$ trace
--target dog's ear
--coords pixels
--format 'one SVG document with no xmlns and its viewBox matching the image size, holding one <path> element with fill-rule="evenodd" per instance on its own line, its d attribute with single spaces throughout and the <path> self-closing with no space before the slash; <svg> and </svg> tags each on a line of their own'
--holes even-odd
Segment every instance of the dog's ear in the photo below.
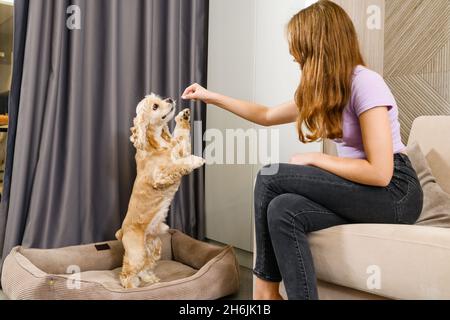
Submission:
<svg viewBox="0 0 450 320">
<path fill-rule="evenodd" d="M 139 127 L 135 119 L 134 123 L 134 127 L 133 127 L 130 129 L 131 133 L 130 141 L 136 149 L 137 150 L 142 150 L 146 147 L 142 144 L 142 142 L 139 138 Z"/>
<path fill-rule="evenodd" d="M 161 146 L 160 144 L 156 138 L 155 133 L 153 130 L 149 129 L 147 131 L 147 136 L 146 134 L 148 144 L 151 151 L 157 151 L 161 150 Z"/>
<path fill-rule="evenodd" d="M 174 185 L 179 182 L 182 177 L 192 172 L 188 167 L 181 165 L 175 165 L 171 164 L 173 165 L 169 165 L 161 166 L 154 171 L 152 185 L 154 189 L 158 190 L 162 190 Z"/>
<path fill-rule="evenodd" d="M 136 127 L 133 127 L 129 130 L 131 131 L 131 135 L 130 140 L 134 145 L 137 149 L 136 145 L 138 140 L 137 129 Z"/>
<path fill-rule="evenodd" d="M 131 133 L 130 141 L 133 143 L 134 147 L 138 150 L 143 150 L 145 147 L 145 140 L 143 140 L 140 136 L 141 131 L 143 126 L 142 119 L 143 118 L 139 115 L 133 119 L 133 127 L 130 129 Z"/>
<path fill-rule="evenodd" d="M 140 118 L 138 115 L 133 121 L 133 127 L 130 129 L 131 133 L 130 141 L 132 142 L 134 146 L 137 150 L 141 150 L 145 147 L 142 140 L 139 136 L 139 132 L 141 124 L 139 122 Z"/>
<path fill-rule="evenodd" d="M 169 129 L 167 125 L 166 124 L 163 128 L 162 133 L 162 137 L 166 142 L 171 143 L 172 141 L 172 136 Z"/>
</svg>

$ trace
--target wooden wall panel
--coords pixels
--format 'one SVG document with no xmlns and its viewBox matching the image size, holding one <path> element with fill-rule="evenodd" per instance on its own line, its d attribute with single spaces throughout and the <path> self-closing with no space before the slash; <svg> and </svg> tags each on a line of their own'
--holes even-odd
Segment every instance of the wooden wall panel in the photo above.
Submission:
<svg viewBox="0 0 450 320">
<path fill-rule="evenodd" d="M 346 10 L 352 18 L 360 38 L 361 46 L 369 67 L 383 75 L 397 100 L 399 106 L 403 141 L 407 141 L 413 121 L 418 117 L 424 115 L 450 115 L 450 0 L 333 0 Z M 367 29 L 368 9 L 370 5 L 377 5 L 381 8 L 384 21 L 381 30 L 371 30 Z M 332 143 L 327 142 L 324 147 L 326 152 L 334 154 L 334 147 Z"/>
<path fill-rule="evenodd" d="M 450 0 L 386 0 L 385 43 L 385 77 L 395 96 L 399 105 L 403 140 L 407 141 L 412 123 L 418 117 L 424 115 L 450 115 Z"/>
<path fill-rule="evenodd" d="M 369 68 L 383 75 L 384 64 L 383 62 L 384 42 L 384 24 L 385 4 L 385 0 L 335 0 L 333 1 L 343 7 L 352 19 L 355 25 L 359 38 L 362 52 Z M 368 9 L 375 7 L 380 9 L 380 28 L 368 28 L 368 22 L 371 18 L 374 12 Z"/>
</svg>

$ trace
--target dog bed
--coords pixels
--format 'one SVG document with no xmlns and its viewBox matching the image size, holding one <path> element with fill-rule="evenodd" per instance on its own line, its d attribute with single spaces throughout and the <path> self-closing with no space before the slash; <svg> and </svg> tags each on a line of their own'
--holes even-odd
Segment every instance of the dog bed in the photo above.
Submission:
<svg viewBox="0 0 450 320">
<path fill-rule="evenodd" d="M 239 268 L 233 249 L 229 246 L 224 248 L 197 241 L 177 231 L 172 230 L 162 237 L 163 246 L 162 259 L 157 265 L 155 273 L 161 279 L 159 283 L 134 289 L 125 289 L 121 286 L 119 278 L 124 250 L 121 242 L 117 241 L 48 250 L 17 247 L 13 249 L 4 262 L 1 282 L 4 293 L 11 299 L 63 300 L 92 300 L 209 300 L 222 298 L 235 293 L 239 290 Z"/>
</svg>

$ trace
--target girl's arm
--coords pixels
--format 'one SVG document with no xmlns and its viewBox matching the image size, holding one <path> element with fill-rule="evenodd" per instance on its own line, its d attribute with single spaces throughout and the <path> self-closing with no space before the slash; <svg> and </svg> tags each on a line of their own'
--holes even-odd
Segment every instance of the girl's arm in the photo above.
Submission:
<svg viewBox="0 0 450 320">
<path fill-rule="evenodd" d="M 236 115 L 244 119 L 262 126 L 271 126 L 285 124 L 295 122 L 298 116 L 298 112 L 297 107 L 294 101 L 283 104 L 277 107 L 271 108 L 261 105 L 232 98 L 209 91 L 197 84 L 194 84 L 186 89 L 182 96 L 183 99 L 188 100 L 200 100 L 206 103 L 215 105 Z"/>
<path fill-rule="evenodd" d="M 365 151 L 367 156 L 367 160 L 340 158 L 322 154 L 315 154 L 297 155 L 292 158 L 291 163 L 302 165 L 310 165 L 318 167 L 350 181 L 366 185 L 381 187 L 386 187 L 390 182 L 393 176 L 394 167 L 393 162 L 393 145 L 390 122 L 387 107 L 378 107 L 361 114 L 360 121 Z"/>
</svg>

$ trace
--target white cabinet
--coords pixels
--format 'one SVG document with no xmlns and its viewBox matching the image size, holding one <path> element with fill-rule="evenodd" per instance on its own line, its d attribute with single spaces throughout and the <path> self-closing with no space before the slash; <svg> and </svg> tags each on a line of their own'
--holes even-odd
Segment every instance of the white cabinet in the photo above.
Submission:
<svg viewBox="0 0 450 320">
<path fill-rule="evenodd" d="M 208 84 L 209 89 L 238 98 L 271 106 L 291 100 L 298 85 L 300 77 L 299 68 L 290 55 L 285 35 L 285 27 L 291 16 L 304 6 L 304 2 L 297 0 L 211 0 L 210 5 Z M 206 166 L 206 233 L 208 238 L 215 241 L 232 245 L 246 251 L 252 251 L 253 209 L 253 191 L 254 181 L 260 165 L 251 164 L 243 165 L 231 165 L 218 164 Z M 287 162 L 291 154 L 305 152 L 318 152 L 322 150 L 322 145 L 318 143 L 303 145 L 298 140 L 295 124 L 273 128 L 279 133 L 279 153 L 281 162 Z M 229 143 L 226 138 L 226 129 L 263 129 L 213 106 L 208 106 L 207 119 L 207 130 L 218 129 L 222 134 L 224 144 Z"/>
</svg>

